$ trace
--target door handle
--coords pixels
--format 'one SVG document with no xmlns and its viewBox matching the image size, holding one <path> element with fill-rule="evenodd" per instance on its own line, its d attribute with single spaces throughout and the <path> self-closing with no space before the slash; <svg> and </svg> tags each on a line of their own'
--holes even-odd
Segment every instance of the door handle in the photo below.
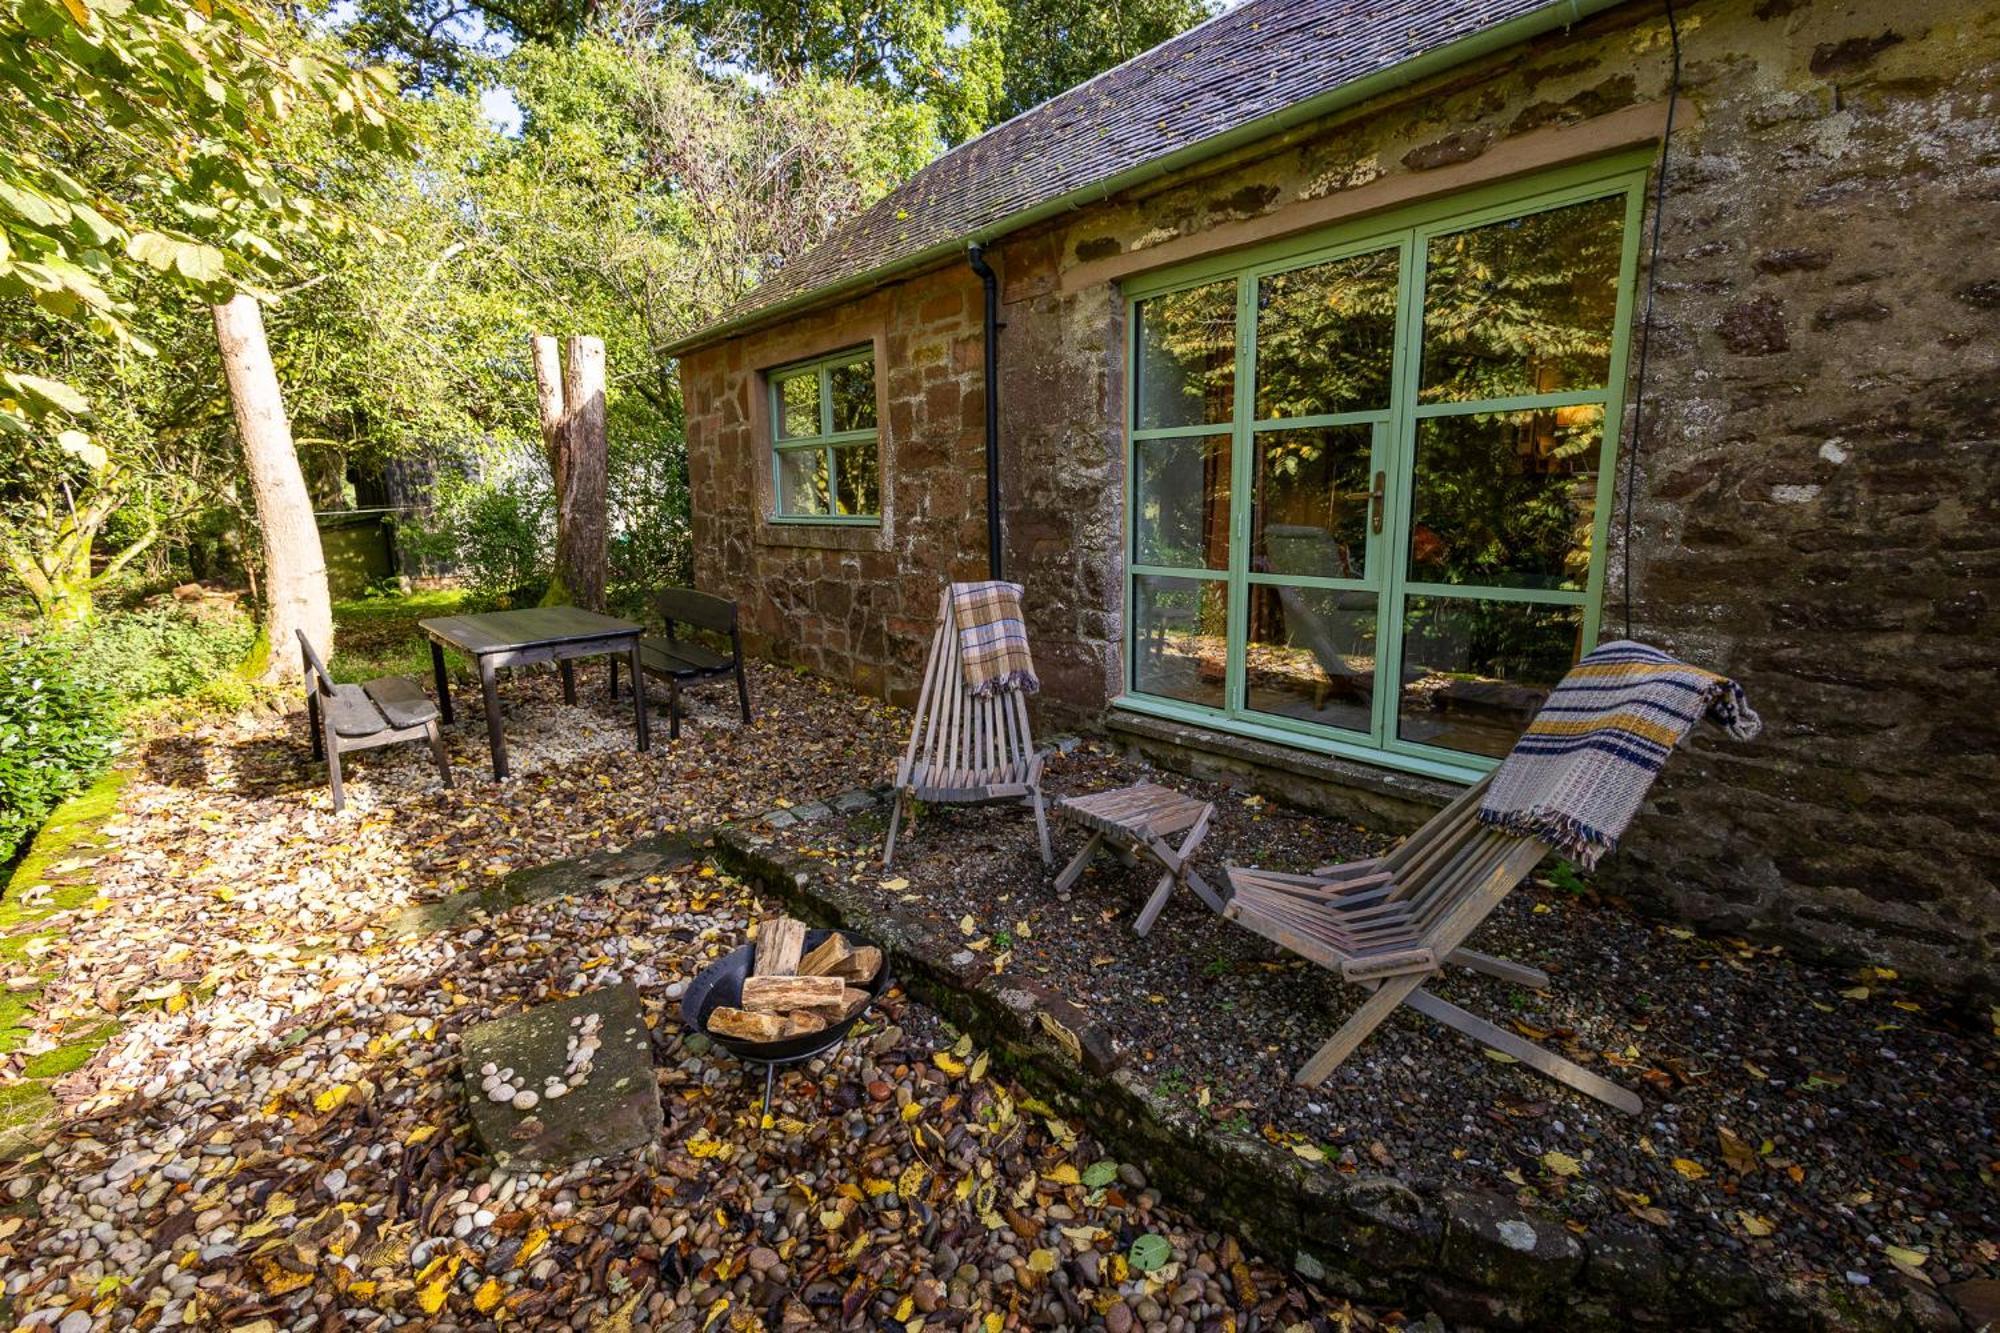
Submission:
<svg viewBox="0 0 2000 1333">
<path fill-rule="evenodd" d="M 1371 513 L 1371 531 L 1379 535 L 1383 530 L 1386 487 L 1386 471 L 1376 471 L 1374 478 L 1373 488 L 1370 493 Z"/>
</svg>

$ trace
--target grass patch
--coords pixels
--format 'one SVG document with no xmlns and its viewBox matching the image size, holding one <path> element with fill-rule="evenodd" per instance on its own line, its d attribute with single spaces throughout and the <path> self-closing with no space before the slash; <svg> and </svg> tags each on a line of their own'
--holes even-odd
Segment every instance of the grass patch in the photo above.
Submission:
<svg viewBox="0 0 2000 1333">
<path fill-rule="evenodd" d="M 29 991 L 25 992 L 0 992 L 0 1055 L 12 1053 L 32 1032 L 23 1022 L 30 1012 L 33 1000 L 40 992 Z"/>
<path fill-rule="evenodd" d="M 404 675 L 427 681 L 432 671 L 429 646 L 416 625 L 421 619 L 458 613 L 468 608 L 469 595 L 461 589 L 433 589 L 402 596 L 372 597 L 335 602 L 332 608 L 336 627 L 335 656 L 328 669 L 337 681 L 352 682 L 387 675 Z"/>
<path fill-rule="evenodd" d="M 86 1036 L 74 1042 L 66 1043 L 32 1058 L 23 1065 L 22 1073 L 26 1078 L 46 1080 L 61 1077 L 81 1067 L 118 1032 L 120 1024 L 111 1022 L 101 1025 Z"/>
<path fill-rule="evenodd" d="M 4 895 L 0 895 L 0 933 L 5 933 L 21 921 L 39 919 L 47 910 L 21 909 L 16 899 L 31 886 L 46 880 L 49 868 L 81 849 L 94 845 L 93 837 L 99 825 L 115 811 L 120 793 L 129 776 L 126 771 L 114 767 L 81 792 L 64 802 L 53 812 L 10 875 Z M 25 911 L 34 912 L 35 916 L 17 915 Z"/>
</svg>

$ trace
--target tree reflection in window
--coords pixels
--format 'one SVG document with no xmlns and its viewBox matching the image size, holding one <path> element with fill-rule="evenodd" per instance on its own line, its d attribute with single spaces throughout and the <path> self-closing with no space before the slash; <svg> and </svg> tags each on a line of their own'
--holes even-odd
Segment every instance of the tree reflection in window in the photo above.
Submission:
<svg viewBox="0 0 2000 1333">
<path fill-rule="evenodd" d="M 1588 578 L 1597 499 L 1603 408 L 1593 405 L 1535 411 L 1458 414 L 1424 419 L 1418 423 L 1408 571 L 1412 581 L 1548 589 L 1582 589 Z"/>
<path fill-rule="evenodd" d="M 1399 251 L 1390 248 L 1266 276 L 1258 283 L 1257 364 L 1257 416 L 1269 420 L 1387 408 L 1391 389 L 1398 289 Z"/>
<path fill-rule="evenodd" d="M 1146 299 L 1138 304 L 1136 423 L 1138 430 L 1229 422 L 1234 411 L 1236 282 L 1230 280 Z"/>
<path fill-rule="evenodd" d="M 1433 238 L 1427 245 L 1421 402 L 1465 401 L 1604 387 L 1612 351 L 1626 199 L 1621 195 L 1543 211 Z"/>
</svg>

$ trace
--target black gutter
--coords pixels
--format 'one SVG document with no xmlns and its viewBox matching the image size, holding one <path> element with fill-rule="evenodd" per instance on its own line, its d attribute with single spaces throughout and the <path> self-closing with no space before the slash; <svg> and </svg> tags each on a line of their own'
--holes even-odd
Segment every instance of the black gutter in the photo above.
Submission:
<svg viewBox="0 0 2000 1333">
<path fill-rule="evenodd" d="M 989 551 L 989 577 L 995 581 L 1003 578 L 1002 542 L 1000 506 L 997 382 L 997 333 L 1001 326 L 998 321 L 998 285 L 996 273 L 985 260 L 982 245 L 975 243 L 968 247 L 967 256 L 969 264 L 982 281 L 984 296 L 983 316 L 985 417 L 984 433 L 987 503 L 987 528 Z"/>
</svg>

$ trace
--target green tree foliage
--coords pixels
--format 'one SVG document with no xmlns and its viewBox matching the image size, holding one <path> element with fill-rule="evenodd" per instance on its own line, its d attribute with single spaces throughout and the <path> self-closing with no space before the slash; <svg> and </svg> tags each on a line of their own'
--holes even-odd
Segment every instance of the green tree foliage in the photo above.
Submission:
<svg viewBox="0 0 2000 1333">
<path fill-rule="evenodd" d="M 388 82 L 269 23 L 258 10 L 229 0 L 7 0 L 0 4 L 0 310 L 0 435 L 14 437 L 0 481 L 0 556 L 49 617 L 62 623 L 89 617 L 94 586 L 153 542 L 158 524 L 145 524 L 105 570 L 94 568 L 94 541 L 135 495 L 156 503 L 157 459 L 132 455 L 117 422 L 92 437 L 94 403 L 77 381 L 115 387 L 127 373 L 106 356 L 148 355 L 158 348 L 150 326 L 159 305 L 190 298 L 205 302 L 269 284 L 287 272 L 285 247 L 300 238 L 339 232 L 348 220 L 313 196 L 314 183 L 273 147 L 283 125 L 300 109 L 321 114 L 354 153 L 397 147 L 401 135 Z"/>
<path fill-rule="evenodd" d="M 1017 115 L 1205 20 L 1216 8 L 1212 0 L 1114 0 L 1101 4 L 1079 4 L 1071 0 L 1005 0 L 1005 42 L 1003 90 L 989 107 L 989 124 Z"/>
<path fill-rule="evenodd" d="M 439 92 L 422 105 L 419 160 L 378 186 L 374 208 L 396 215 L 407 254 L 399 265 L 365 259 L 337 270 L 305 318 L 323 327 L 277 339 L 284 344 L 370 348 L 370 358 L 300 396 L 313 433 L 386 454 L 421 449 L 445 456 L 445 468 L 497 492 L 481 500 L 455 480 L 441 488 L 446 545 L 465 554 L 514 551 L 548 479 L 540 461 L 527 340 L 532 333 L 591 333 L 605 338 L 611 374 L 607 397 L 614 596 L 688 576 L 686 468 L 678 374 L 658 349 L 710 319 L 786 259 L 815 245 L 835 222 L 869 203 L 920 165 L 936 135 L 930 110 L 853 85 L 813 78 L 767 87 L 704 70 L 690 41 L 654 32 L 621 32 L 554 47 L 523 47 L 498 67 L 523 108 L 520 136 L 507 139 L 482 121 L 473 95 Z M 316 413 L 345 399 L 338 421 Z M 517 563 L 479 556 L 482 568 Z"/>
</svg>

